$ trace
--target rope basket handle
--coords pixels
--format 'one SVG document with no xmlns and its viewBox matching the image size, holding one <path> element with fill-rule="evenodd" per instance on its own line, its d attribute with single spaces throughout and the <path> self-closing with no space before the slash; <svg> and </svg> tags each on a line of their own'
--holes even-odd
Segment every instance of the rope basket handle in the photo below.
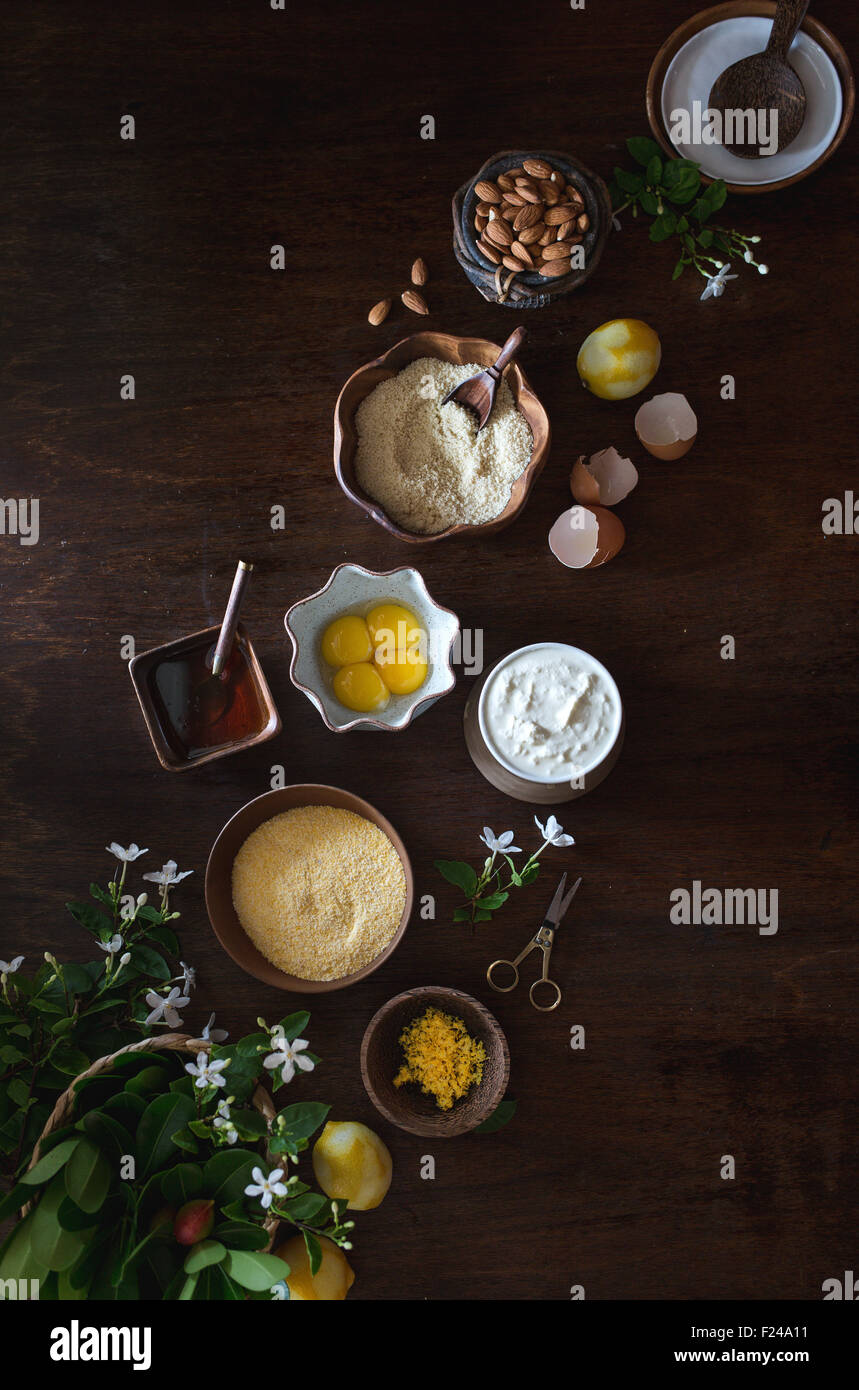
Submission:
<svg viewBox="0 0 859 1390">
<path fill-rule="evenodd" d="M 131 1053 L 169 1051 L 196 1056 L 199 1051 L 209 1053 L 212 1045 L 209 1040 L 193 1038 L 190 1034 L 170 1033 L 154 1036 L 126 1046 L 96 1060 L 73 1080 L 57 1101 L 34 1148 L 28 1168 L 28 1172 L 39 1159 L 43 1141 L 58 1128 L 62 1128 L 71 1118 L 76 1100 L 75 1087 L 79 1082 L 109 1070 L 118 1057 Z M 257 1085 L 251 1099 L 253 1107 L 268 1121 L 272 1121 L 276 1113 L 271 1097 L 263 1086 Z M 269 1236 L 269 1249 L 279 1222 L 277 1218 L 267 1217 L 262 1225 Z M 34 1204 L 30 1201 L 23 1209 L 23 1216 L 28 1215 Z"/>
</svg>

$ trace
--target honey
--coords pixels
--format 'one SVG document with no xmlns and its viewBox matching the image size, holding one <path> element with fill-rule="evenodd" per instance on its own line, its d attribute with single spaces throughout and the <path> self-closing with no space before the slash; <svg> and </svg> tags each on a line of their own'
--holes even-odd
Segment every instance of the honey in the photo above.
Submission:
<svg viewBox="0 0 859 1390">
<path fill-rule="evenodd" d="M 261 733 L 269 723 L 269 713 L 253 669 L 246 640 L 238 633 L 224 668 L 218 677 L 212 675 L 211 667 L 214 645 L 209 634 L 205 634 L 192 645 L 170 649 L 150 667 L 146 680 L 147 691 L 160 731 L 178 761 L 190 762 L 207 755 L 224 751 Z"/>
</svg>

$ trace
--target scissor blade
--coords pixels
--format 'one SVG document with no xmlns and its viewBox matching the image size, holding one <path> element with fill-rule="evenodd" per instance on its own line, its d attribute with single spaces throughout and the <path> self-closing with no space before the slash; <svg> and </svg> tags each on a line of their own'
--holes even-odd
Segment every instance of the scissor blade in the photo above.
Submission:
<svg viewBox="0 0 859 1390">
<path fill-rule="evenodd" d="M 552 922 L 557 927 L 565 915 L 582 881 L 581 875 L 577 880 L 565 898 L 561 896 L 566 882 L 566 874 L 564 876 L 547 915 Z"/>
</svg>

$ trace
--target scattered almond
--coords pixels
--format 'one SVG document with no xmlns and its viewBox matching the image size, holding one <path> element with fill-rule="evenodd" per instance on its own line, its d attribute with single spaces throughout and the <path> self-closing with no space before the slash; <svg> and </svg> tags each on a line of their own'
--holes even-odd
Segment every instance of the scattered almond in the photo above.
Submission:
<svg viewBox="0 0 859 1390">
<path fill-rule="evenodd" d="M 421 287 L 427 283 L 429 277 L 426 263 L 420 256 L 414 260 L 411 271 L 411 278 L 413 285 Z"/>
<path fill-rule="evenodd" d="M 420 315 L 429 315 L 429 309 L 423 296 L 415 290 L 407 290 L 402 293 L 401 298 L 404 305 L 413 312 Z"/>
<path fill-rule="evenodd" d="M 371 325 L 378 326 L 386 319 L 390 311 L 392 301 L 389 299 L 383 299 L 376 303 L 371 309 L 368 314 L 368 320 Z"/>
</svg>

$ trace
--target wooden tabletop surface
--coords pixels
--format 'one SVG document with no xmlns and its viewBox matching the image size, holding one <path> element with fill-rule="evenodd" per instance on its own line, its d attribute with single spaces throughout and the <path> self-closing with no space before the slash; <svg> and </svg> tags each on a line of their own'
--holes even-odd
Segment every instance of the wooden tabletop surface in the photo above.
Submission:
<svg viewBox="0 0 859 1390">
<path fill-rule="evenodd" d="M 579 1285 L 588 1299 L 819 1298 L 821 1281 L 855 1266 L 856 826 L 856 536 L 822 534 L 822 503 L 855 486 L 856 140 L 811 179 L 769 197 L 730 197 L 721 219 L 761 237 L 766 280 L 744 267 L 722 298 L 701 303 L 691 275 L 671 284 L 674 256 L 626 216 L 590 283 L 552 308 L 518 316 L 482 301 L 451 254 L 450 196 L 496 149 L 565 148 L 607 178 L 631 134 L 647 134 L 643 88 L 656 49 L 694 7 L 685 0 L 590 0 L 580 12 L 559 0 L 526 14 L 514 3 L 287 7 L 219 0 L 151 0 L 146 6 L 32 1 L 4 11 L 1 494 L 41 500 L 38 545 L 0 535 L 2 956 L 51 950 L 86 959 L 87 943 L 62 906 L 110 871 L 109 840 L 151 847 L 142 870 L 172 856 L 195 873 L 177 892 L 185 957 L 198 967 L 201 987 L 185 1022 L 198 1028 L 212 1008 L 234 1035 L 293 1001 L 240 972 L 212 936 L 202 896 L 207 853 L 222 824 L 284 765 L 288 782 L 329 782 L 366 796 L 398 827 L 412 854 L 418 894 L 436 896 L 436 921 L 414 919 L 396 955 L 360 986 L 311 1000 L 310 1039 L 324 1064 L 292 1091 L 378 1128 L 394 1155 L 395 1181 L 382 1208 L 358 1217 L 354 1299 L 564 1299 Z M 546 855 L 546 878 L 473 935 L 451 921 L 456 896 L 432 868 L 435 857 L 478 857 L 485 823 L 535 845 L 534 807 L 507 800 L 476 773 L 465 747 L 461 720 L 472 677 L 401 735 L 332 735 L 291 680 L 282 614 L 347 559 L 377 570 L 416 562 L 433 594 L 483 635 L 485 662 L 538 638 L 576 643 L 607 664 L 623 694 L 628 724 L 623 757 L 602 787 L 558 811 L 577 846 Z M 414 551 L 389 537 L 343 498 L 331 469 L 332 411 L 341 382 L 360 364 L 420 327 L 501 340 L 519 320 L 530 329 L 522 363 L 552 418 L 552 455 L 525 512 L 510 530 L 476 543 L 456 540 Z M 360 1082 L 359 1045 L 370 1015 L 392 994 L 424 983 L 456 986 L 489 1003 L 509 1038 L 516 1119 L 500 1134 L 428 1143 L 377 1118 Z M 121 654 L 128 635 L 139 652 L 219 620 L 237 558 L 257 564 L 244 614 L 284 719 L 278 741 L 180 776 L 159 768 Z M 685 460 L 667 465 L 642 454 L 631 425 L 638 402 L 601 403 L 580 388 L 574 358 L 585 333 L 616 314 L 645 318 L 661 335 L 664 360 L 654 389 L 685 391 L 699 416 L 699 441 Z M 563 570 L 547 549 L 547 529 L 567 505 L 573 459 L 612 444 L 634 457 L 642 479 L 620 510 L 629 540 L 613 563 L 588 573 Z M 552 958 L 565 998 L 555 1014 L 535 1014 L 524 991 L 494 996 L 484 980 L 488 962 L 523 945 L 563 868 L 585 879 Z M 706 887 L 778 890 L 779 931 L 671 924 L 669 894 L 697 881 Z M 379 330 L 366 323 L 370 305 L 405 288 L 416 255 L 430 265 L 428 320 L 397 307 Z M 859 35 L 855 8 L 823 0 L 814 10 L 849 49 Z M 270 269 L 271 246 L 286 246 L 286 270 Z M 123 375 L 135 377 L 135 400 L 119 398 Z M 135 116 L 136 139 L 119 138 L 125 114 Z M 435 140 L 420 138 L 422 116 L 435 117 Z M 585 1050 L 569 1047 L 574 1025 L 585 1028 Z M 435 1180 L 419 1176 L 426 1153 L 436 1160 Z M 721 399 L 724 375 L 735 377 L 736 399 Z M 275 505 L 286 508 L 285 530 L 270 527 Z M 724 1154 L 735 1158 L 735 1179 L 720 1176 Z"/>
</svg>

